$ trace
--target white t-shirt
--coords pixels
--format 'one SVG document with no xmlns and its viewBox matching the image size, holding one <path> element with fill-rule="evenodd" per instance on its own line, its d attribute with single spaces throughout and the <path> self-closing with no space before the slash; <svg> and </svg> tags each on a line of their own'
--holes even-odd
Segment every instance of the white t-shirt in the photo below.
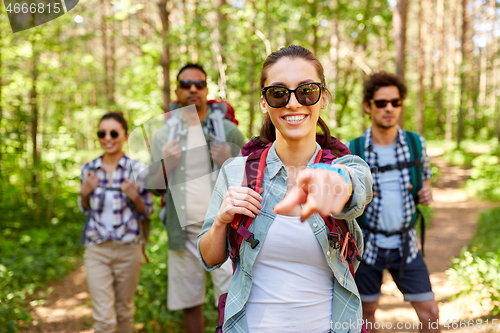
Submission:
<svg viewBox="0 0 500 333">
<path fill-rule="evenodd" d="M 186 217 L 188 226 L 198 222 L 204 221 L 206 213 L 208 209 L 212 192 L 212 187 L 210 177 L 210 162 L 208 148 L 204 134 L 201 126 L 190 126 L 188 129 L 187 140 L 186 163 L 185 165 L 186 169 L 185 177 L 186 181 Z"/>
<path fill-rule="evenodd" d="M 284 332 L 299 332 L 298 328 L 315 327 L 314 332 L 330 332 L 330 324 L 332 309 L 334 278 L 334 274 L 328 265 L 321 247 L 308 222 L 301 222 L 299 217 L 293 217 L 277 215 L 272 223 L 259 253 L 253 266 L 252 275 L 252 288 L 246 306 L 246 315 L 249 328 L 249 332 L 269 333 Z"/>
<path fill-rule="evenodd" d="M 114 192 L 106 189 L 105 194 L 103 211 L 101 215 L 101 222 L 105 227 L 107 232 L 111 232 L 114 230 L 113 223 L 114 214 L 113 210 L 113 206 Z"/>
</svg>

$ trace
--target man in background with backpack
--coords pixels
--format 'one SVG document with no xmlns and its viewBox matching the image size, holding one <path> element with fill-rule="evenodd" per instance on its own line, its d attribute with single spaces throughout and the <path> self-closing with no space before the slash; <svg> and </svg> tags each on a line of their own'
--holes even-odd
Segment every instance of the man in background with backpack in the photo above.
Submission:
<svg viewBox="0 0 500 333">
<path fill-rule="evenodd" d="M 162 201 L 164 205 L 160 217 L 167 229 L 168 237 L 168 309 L 173 310 L 183 309 L 185 329 L 189 333 L 200 333 L 204 331 L 203 305 L 205 293 L 205 272 L 197 256 L 196 238 L 200 232 L 216 180 L 211 170 L 217 170 L 229 158 L 238 156 L 246 140 L 227 114 L 228 103 L 208 103 L 206 73 L 199 64 L 187 64 L 178 72 L 176 94 L 179 102 L 171 103 L 167 121 L 154 136 L 152 147 L 153 156 L 163 156 L 162 163 L 152 163 L 150 170 L 150 189 L 162 189 L 156 194 L 164 194 Z M 218 300 L 220 294 L 227 292 L 232 273 L 231 264 L 229 260 L 220 268 L 211 272 L 214 288 L 215 299 Z"/>
<path fill-rule="evenodd" d="M 372 201 L 365 209 L 364 213 L 358 221 L 363 231 L 365 242 L 365 250 L 361 264 L 356 273 L 355 278 L 363 304 L 363 312 L 370 332 L 376 332 L 372 325 L 375 321 L 375 312 L 378 307 L 383 274 L 383 270 L 387 268 L 407 301 L 411 302 L 422 324 L 421 332 L 439 331 L 435 324 L 439 317 L 439 311 L 432 290 L 426 265 L 418 248 L 415 226 L 417 220 L 422 218 L 417 208 L 417 203 L 427 205 L 432 202 L 431 175 L 430 163 L 426 151 L 425 139 L 417 134 L 405 131 L 398 126 L 398 122 L 407 90 L 405 85 L 397 76 L 383 72 L 379 72 L 371 75 L 364 84 L 363 97 L 363 108 L 370 115 L 372 125 L 361 137 L 351 141 L 349 145 L 351 152 L 363 158 L 371 168 L 374 180 L 373 189 L 374 196 Z"/>
</svg>

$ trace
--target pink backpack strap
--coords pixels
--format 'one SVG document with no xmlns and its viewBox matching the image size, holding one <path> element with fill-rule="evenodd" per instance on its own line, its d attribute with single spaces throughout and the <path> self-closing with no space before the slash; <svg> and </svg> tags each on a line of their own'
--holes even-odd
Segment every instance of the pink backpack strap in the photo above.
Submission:
<svg viewBox="0 0 500 333">
<path fill-rule="evenodd" d="M 229 230 L 229 239 L 231 247 L 230 257 L 233 262 L 233 272 L 234 274 L 239 256 L 239 250 L 243 239 L 251 244 L 252 249 L 256 247 L 260 242 L 248 229 L 253 219 L 245 215 L 237 215 L 231 223 Z M 242 182 L 242 186 L 248 187 L 259 193 L 261 187 L 266 165 L 266 161 L 270 146 L 269 144 L 265 149 L 254 152 L 249 155 L 246 161 L 244 174 Z"/>
</svg>

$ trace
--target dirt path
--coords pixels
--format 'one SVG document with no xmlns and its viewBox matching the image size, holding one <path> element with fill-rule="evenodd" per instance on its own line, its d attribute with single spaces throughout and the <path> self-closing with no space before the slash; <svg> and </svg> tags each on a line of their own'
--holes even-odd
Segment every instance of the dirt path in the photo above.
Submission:
<svg viewBox="0 0 500 333">
<path fill-rule="evenodd" d="M 91 328 L 92 320 L 91 316 L 92 312 L 90 298 L 87 286 L 85 267 L 81 266 L 76 270 L 70 273 L 64 280 L 50 285 L 55 289 L 45 301 L 43 305 L 34 308 L 31 313 L 33 319 L 32 323 L 25 332 L 30 333 L 71 333 L 75 332 L 86 333 L 94 332 Z"/>
<path fill-rule="evenodd" d="M 459 187 L 463 184 L 469 175 L 469 171 L 447 165 L 442 158 L 437 157 L 442 151 L 428 149 L 431 160 L 441 169 L 441 177 L 434 188 L 434 202 L 432 206 L 435 211 L 435 215 L 426 234 L 426 255 L 425 260 L 428 266 L 433 289 L 440 308 L 441 325 L 448 319 L 478 318 L 488 313 L 488 308 L 483 308 L 472 300 L 467 298 L 452 301 L 448 298 L 460 291 L 447 283 L 446 269 L 450 267 L 450 258 L 459 256 L 461 248 L 471 239 L 477 224 L 478 213 L 492 207 L 492 204 L 469 199 Z M 34 320 L 25 333 L 70 333 L 74 332 L 87 333 L 94 332 L 90 327 L 92 322 L 91 313 L 91 305 L 86 282 L 85 267 L 80 267 L 61 282 L 53 285 L 54 289 L 44 304 L 33 309 L 31 313 Z M 410 304 L 403 301 L 403 297 L 392 280 L 389 274 L 385 274 L 382 289 L 383 295 L 380 300 L 381 305 L 375 316 L 378 322 L 391 322 L 394 329 L 390 330 L 381 330 L 378 332 L 418 332 L 418 329 L 395 329 L 397 322 L 409 323 L 419 321 Z M 489 332 L 483 328 L 472 330 L 449 330 L 455 332 Z"/>
<path fill-rule="evenodd" d="M 429 149 L 429 154 L 432 162 L 440 168 L 441 176 L 433 190 L 434 201 L 430 206 L 434 208 L 435 214 L 431 222 L 431 226 L 426 233 L 425 246 L 426 255 L 424 259 L 428 267 L 433 290 L 439 306 L 441 326 L 448 320 L 478 318 L 487 314 L 489 309 L 482 306 L 470 298 L 466 298 L 450 301 L 449 297 L 460 292 L 447 282 L 447 276 L 444 271 L 449 268 L 452 257 L 458 257 L 462 248 L 466 245 L 473 235 L 476 228 L 479 213 L 494 206 L 493 204 L 469 198 L 460 188 L 469 176 L 469 170 L 448 166 L 444 160 L 437 156 L 443 153 L 440 149 Z M 380 300 L 380 308 L 376 314 L 376 321 L 381 322 L 391 322 L 394 328 L 398 322 L 409 323 L 418 322 L 418 318 L 410 303 L 403 301 L 403 297 L 389 273 L 385 273 L 382 289 L 383 295 Z M 418 329 L 386 329 L 379 332 L 418 332 Z M 463 332 L 489 332 L 485 329 L 463 330 L 449 330 L 443 327 L 442 331 Z"/>
</svg>

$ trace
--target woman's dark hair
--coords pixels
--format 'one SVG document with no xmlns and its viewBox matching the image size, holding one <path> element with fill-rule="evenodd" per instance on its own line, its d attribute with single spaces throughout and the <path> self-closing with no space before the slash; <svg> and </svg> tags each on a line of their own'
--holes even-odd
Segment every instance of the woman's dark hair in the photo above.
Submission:
<svg viewBox="0 0 500 333">
<path fill-rule="evenodd" d="M 363 91 L 363 102 L 370 103 L 376 91 L 383 87 L 394 86 L 398 88 L 401 100 L 405 100 L 407 93 L 407 89 L 405 85 L 400 78 L 393 74 L 382 71 L 382 72 L 375 73 L 369 76 L 367 80 L 364 82 Z"/>
<path fill-rule="evenodd" d="M 323 66 L 311 51 L 301 46 L 295 45 L 290 45 L 270 54 L 266 59 L 264 63 L 260 78 L 260 87 L 262 89 L 267 78 L 267 70 L 281 59 L 286 57 L 294 59 L 297 58 L 303 59 L 310 62 L 315 66 L 317 74 L 326 91 L 327 91 Z M 260 140 L 265 143 L 274 142 L 276 139 L 276 129 L 270 118 L 269 114 L 265 114 L 260 132 Z M 331 134 L 327 124 L 319 116 L 318 123 L 324 134 L 324 138 L 319 143 L 323 149 L 333 149 L 334 147 L 330 145 Z"/>
<path fill-rule="evenodd" d="M 103 120 L 112 119 L 118 122 L 119 122 L 125 131 L 125 135 L 127 133 L 128 129 L 127 121 L 126 121 L 124 117 L 123 112 L 110 112 L 104 115 L 103 115 L 99 122 L 99 125 Z"/>
</svg>

